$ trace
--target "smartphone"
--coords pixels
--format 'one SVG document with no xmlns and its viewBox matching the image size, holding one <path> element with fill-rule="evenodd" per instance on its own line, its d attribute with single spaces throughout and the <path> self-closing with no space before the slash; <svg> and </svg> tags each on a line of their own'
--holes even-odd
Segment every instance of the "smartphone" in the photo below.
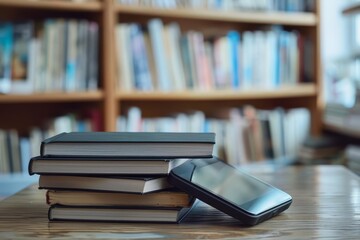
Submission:
<svg viewBox="0 0 360 240">
<path fill-rule="evenodd" d="M 292 198 L 289 194 L 266 183 L 230 165 L 215 157 L 206 159 L 192 159 L 171 170 L 168 180 L 174 186 L 192 195 L 202 201 L 227 214 L 239 220 L 246 225 L 255 225 L 268 219 L 282 212 L 288 208 L 292 202 Z"/>
</svg>

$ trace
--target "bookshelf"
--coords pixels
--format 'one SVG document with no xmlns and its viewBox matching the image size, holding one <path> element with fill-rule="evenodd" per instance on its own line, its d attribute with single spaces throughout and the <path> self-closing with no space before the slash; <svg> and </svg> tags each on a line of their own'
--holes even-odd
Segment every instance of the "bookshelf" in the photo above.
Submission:
<svg viewBox="0 0 360 240">
<path fill-rule="evenodd" d="M 0 103 L 35 103 L 44 102 L 42 103 L 49 102 L 61 102 L 94 101 L 101 101 L 103 98 L 103 91 L 93 91 L 91 92 L 68 93 L 60 92 L 45 93 L 29 94 L 18 94 L 4 95 L 0 95 Z"/>
<path fill-rule="evenodd" d="M 295 29 L 305 34 L 310 38 L 314 44 L 314 65 L 313 82 L 298 84 L 295 86 L 281 87 L 270 90 L 258 90 L 254 89 L 246 90 L 211 90 L 206 92 L 189 90 L 177 92 L 160 92 L 156 91 L 150 92 L 128 92 L 120 90 L 116 94 L 118 115 L 131 104 L 135 102 L 139 103 L 144 101 L 157 103 L 152 106 L 157 107 L 162 104 L 167 107 L 167 101 L 171 101 L 173 106 L 186 104 L 188 102 L 194 103 L 202 109 L 216 101 L 229 103 L 234 106 L 244 103 L 254 104 L 260 107 L 265 105 L 269 108 L 276 106 L 284 106 L 289 108 L 303 106 L 310 109 L 312 117 L 312 134 L 319 134 L 321 130 L 321 122 L 319 111 L 321 104 L 321 80 L 319 49 L 319 30 L 320 26 L 319 17 L 319 12 L 320 2 L 316 1 L 315 12 L 309 12 L 298 13 L 278 12 L 242 12 L 213 10 L 175 9 L 163 9 L 152 7 L 121 5 L 116 5 L 115 11 L 118 16 L 114 23 L 139 22 L 143 24 L 153 18 L 159 18 L 166 22 L 179 22 L 182 30 L 193 29 L 200 29 L 200 31 L 214 33 L 214 28 L 256 30 L 273 25 L 281 25 L 289 29 Z M 263 104 L 268 100 L 274 100 L 274 104 Z M 209 25 L 213 26 L 209 30 Z M 151 104 L 143 103 L 147 106 Z M 286 100 L 281 102 L 280 99 Z"/>
<path fill-rule="evenodd" d="M 358 83 L 360 78 L 358 71 L 355 70 L 355 63 L 359 61 L 360 56 L 359 53 L 360 45 L 355 33 L 359 27 L 358 21 L 360 16 L 360 2 L 356 1 L 349 1 L 341 11 L 342 17 L 347 20 L 346 25 L 348 33 L 344 38 L 349 45 L 347 47 L 348 49 L 345 55 L 341 58 L 336 60 L 336 65 L 346 70 L 345 74 L 334 77 L 336 82 L 343 82 L 347 79 L 351 80 L 353 94 L 348 93 L 351 91 L 345 92 L 348 96 L 352 96 L 353 104 L 348 103 L 349 107 L 344 103 L 343 99 L 335 98 L 335 101 L 329 101 L 325 107 L 323 123 L 323 129 L 329 133 L 336 134 L 345 139 L 348 138 L 345 142 L 349 144 L 354 143 L 358 144 L 360 137 L 360 131 L 356 120 L 359 114 L 359 104 L 358 100 L 359 92 L 359 87 Z M 331 118 L 335 118 L 335 121 L 331 121 Z M 336 114 L 339 109 L 340 114 Z M 325 118 L 330 117 L 330 121 Z"/>
<path fill-rule="evenodd" d="M 237 91 L 233 90 L 222 90 L 200 91 L 192 91 L 174 92 L 168 93 L 160 91 L 144 92 L 118 92 L 117 97 L 120 101 L 133 100 L 139 101 L 150 100 L 206 100 L 234 100 L 265 99 L 288 98 L 303 98 L 312 97 L 316 96 L 316 90 L 315 85 L 311 84 L 303 84 L 296 87 L 284 87 L 274 90 L 258 90 L 254 89 L 250 90 L 241 90 Z"/>
<path fill-rule="evenodd" d="M 343 18 L 338 20 L 346 21 L 344 27 L 346 34 L 343 34 L 343 41 L 347 43 L 343 56 L 333 59 L 334 66 L 334 70 L 331 81 L 326 82 L 329 88 L 328 92 L 329 97 L 325 105 L 323 117 L 323 130 L 326 135 L 337 139 L 339 143 L 337 145 L 343 148 L 341 153 L 343 157 L 342 163 L 356 174 L 360 174 L 360 168 L 359 147 L 360 143 L 359 106 L 359 73 L 356 69 L 356 65 L 359 61 L 360 57 L 359 53 L 360 43 L 356 35 L 359 28 L 360 10 L 360 3 L 357 1 L 348 1 L 337 7 Z M 348 89 L 344 88 L 345 84 L 348 84 Z"/>
<path fill-rule="evenodd" d="M 317 22 L 316 14 L 310 13 L 288 13 L 276 12 L 278 13 L 270 12 L 242 12 L 240 15 L 238 11 L 226 11 L 226 14 L 222 14 L 215 10 L 183 9 L 159 9 L 147 7 L 136 6 L 118 5 L 116 8 L 116 12 L 121 15 L 122 14 L 156 17 L 168 18 L 168 17 L 181 19 L 185 19 L 209 21 L 231 22 L 235 23 L 268 24 L 295 25 L 293 26 L 316 26 Z"/>
<path fill-rule="evenodd" d="M 245 104 L 249 104 L 259 108 L 272 109 L 279 106 L 286 108 L 304 107 L 310 110 L 312 122 L 311 130 L 314 135 L 320 133 L 322 127 L 320 115 L 321 104 L 321 71 L 319 39 L 320 25 L 319 15 L 320 1 L 316 1 L 314 12 L 286 12 L 280 11 L 258 12 L 244 12 L 203 9 L 198 10 L 190 9 L 162 9 L 118 4 L 116 0 L 88 1 L 66 1 L 54 0 L 50 1 L 10 0 L 0 0 L 0 21 L 30 20 L 43 20 L 48 18 L 85 19 L 96 22 L 99 27 L 98 90 L 66 92 L 53 91 L 42 93 L 18 94 L 8 94 L 0 95 L 0 111 L 8 114 L 0 120 L 0 129 L 17 129 L 22 134 L 26 134 L 30 127 L 35 127 L 46 119 L 50 119 L 63 114 L 72 113 L 82 113 L 96 109 L 101 114 L 101 130 L 108 131 L 117 131 L 117 118 L 133 106 L 138 106 L 142 109 L 145 116 L 165 116 L 173 112 L 186 111 L 196 109 L 209 113 L 215 108 L 220 108 L 238 107 Z M 160 18 L 166 24 L 170 22 L 178 22 L 182 31 L 194 30 L 203 32 L 206 36 L 225 32 L 232 29 L 239 31 L 252 31 L 268 29 L 273 25 L 280 25 L 287 31 L 295 30 L 309 39 L 312 44 L 313 68 L 311 75 L 311 81 L 289 86 L 284 86 L 268 89 L 248 89 L 200 90 L 188 89 L 180 91 L 163 92 L 158 90 L 146 92 L 142 91 L 125 91 L 118 87 L 118 76 L 116 48 L 116 26 L 120 23 L 130 23 L 135 22 L 146 25 L 149 20 L 155 18 Z"/>
</svg>

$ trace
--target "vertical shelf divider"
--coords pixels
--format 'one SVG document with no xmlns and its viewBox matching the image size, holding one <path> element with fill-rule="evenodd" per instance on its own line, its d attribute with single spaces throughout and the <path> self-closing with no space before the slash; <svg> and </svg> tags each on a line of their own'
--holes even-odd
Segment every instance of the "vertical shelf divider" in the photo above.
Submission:
<svg viewBox="0 0 360 240">
<path fill-rule="evenodd" d="M 321 30 L 321 11 L 320 6 L 321 8 L 320 0 L 315 1 L 315 14 L 317 18 L 317 23 L 315 27 L 315 37 L 314 42 L 315 50 L 314 48 L 315 54 L 315 72 L 316 92 L 317 90 L 316 98 L 312 107 L 311 106 L 311 110 L 312 118 L 311 116 L 312 127 L 311 131 L 313 135 L 317 136 L 321 134 L 322 130 L 322 122 L 323 104 L 324 106 L 323 99 L 323 90 L 322 75 L 321 54 L 320 50 L 321 50 L 320 44 Z"/>
<path fill-rule="evenodd" d="M 104 92 L 104 102 L 103 100 L 104 108 L 104 131 L 116 131 L 117 104 L 116 92 L 115 75 L 115 64 L 113 59 L 115 59 L 114 50 L 115 43 L 114 42 L 115 16 L 116 16 L 113 10 L 115 6 L 114 0 L 104 0 L 103 19 L 103 26 L 102 39 L 101 43 L 103 48 L 102 60 L 103 68 L 102 77 Z"/>
</svg>

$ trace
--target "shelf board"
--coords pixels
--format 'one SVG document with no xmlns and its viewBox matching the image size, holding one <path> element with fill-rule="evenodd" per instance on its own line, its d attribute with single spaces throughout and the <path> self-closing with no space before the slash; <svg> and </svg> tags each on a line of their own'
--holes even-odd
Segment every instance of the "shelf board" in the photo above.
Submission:
<svg viewBox="0 0 360 240">
<path fill-rule="evenodd" d="M 202 91 L 193 91 L 171 92 L 162 92 L 158 91 L 154 92 L 144 92 L 140 91 L 132 92 L 117 92 L 117 98 L 122 101 L 136 101 L 151 100 L 156 101 L 160 100 L 167 101 L 167 100 L 176 101 L 199 100 L 197 101 L 218 100 L 247 100 L 262 99 L 285 98 L 291 98 L 312 97 L 316 96 L 316 88 L 314 84 L 301 84 L 301 85 L 290 87 L 282 87 L 277 89 L 261 90 L 224 90 Z"/>
<path fill-rule="evenodd" d="M 325 130 L 329 130 L 331 132 L 337 133 L 342 135 L 350 137 L 359 138 L 360 140 L 360 130 L 357 130 L 353 128 L 348 128 L 339 126 L 325 122 L 323 123 L 323 127 Z"/>
<path fill-rule="evenodd" d="M 103 91 L 92 91 L 90 92 L 74 92 L 69 93 L 61 92 L 36 93 L 32 94 L 16 94 L 0 95 L 0 104 L 5 103 L 35 103 L 56 102 L 72 102 L 76 101 L 80 102 L 85 101 L 95 101 L 103 99 Z"/>
<path fill-rule="evenodd" d="M 305 26 L 315 26 L 318 20 L 314 13 L 307 13 L 267 12 L 242 12 L 236 11 L 214 10 L 183 9 L 164 9 L 145 7 L 121 5 L 118 5 L 115 11 L 120 14 L 126 14 L 145 15 L 155 17 L 167 17 L 189 19 L 197 19 L 210 21 L 237 22 L 247 23 L 268 24 L 294 25 Z"/>
<path fill-rule="evenodd" d="M 20 8 L 39 9 L 55 10 L 78 11 L 100 11 L 102 8 L 102 2 L 98 1 L 80 2 L 71 1 L 51 0 L 0 0 L 0 8 L 3 7 L 16 7 Z"/>
<path fill-rule="evenodd" d="M 345 15 L 360 13 L 360 2 L 355 2 L 357 3 L 354 3 L 348 6 L 342 10 L 342 13 Z"/>
</svg>

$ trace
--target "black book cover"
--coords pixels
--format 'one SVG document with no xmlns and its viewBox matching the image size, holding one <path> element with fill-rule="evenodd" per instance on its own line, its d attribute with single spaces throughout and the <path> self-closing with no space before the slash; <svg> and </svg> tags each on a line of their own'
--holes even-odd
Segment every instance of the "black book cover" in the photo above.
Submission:
<svg viewBox="0 0 360 240">
<path fill-rule="evenodd" d="M 44 140 L 41 144 L 40 152 L 42 156 L 117 156 L 135 157 L 137 156 L 148 157 L 211 157 L 214 143 L 215 145 L 215 133 L 173 132 L 85 132 L 70 132 L 59 134 Z"/>
</svg>

